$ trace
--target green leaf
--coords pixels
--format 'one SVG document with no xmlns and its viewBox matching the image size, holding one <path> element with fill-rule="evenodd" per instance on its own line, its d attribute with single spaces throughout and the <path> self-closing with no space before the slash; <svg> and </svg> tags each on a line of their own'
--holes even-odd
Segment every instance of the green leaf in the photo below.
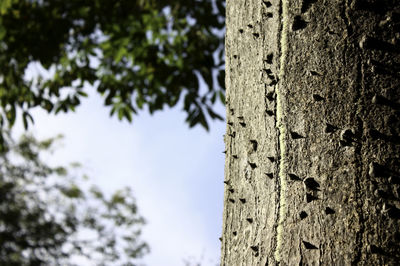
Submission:
<svg viewBox="0 0 400 266">
<path fill-rule="evenodd" d="M 100 188 L 98 188 L 94 186 L 90 188 L 90 191 L 95 198 L 99 199 L 103 199 L 104 197 L 103 193 L 98 189 Z"/>
<path fill-rule="evenodd" d="M 143 107 L 144 102 L 144 98 L 140 95 L 139 94 L 136 98 L 136 104 L 139 109 L 142 109 Z"/>
<path fill-rule="evenodd" d="M 120 192 L 116 192 L 113 196 L 111 200 L 111 203 L 114 204 L 124 204 L 125 202 L 125 197 L 123 195 L 122 196 Z"/>
<path fill-rule="evenodd" d="M 83 196 L 82 192 L 78 186 L 74 184 L 70 186 L 72 187 L 62 189 L 61 192 L 66 196 L 70 198 L 81 198 Z"/>
<path fill-rule="evenodd" d="M 205 131 L 209 131 L 209 127 L 207 122 L 206 119 L 206 118 L 203 112 L 201 111 L 200 115 L 199 116 L 199 121 L 202 126 L 207 130 Z"/>
<path fill-rule="evenodd" d="M 222 121 L 224 120 L 223 117 L 214 112 L 210 107 L 207 107 L 207 110 L 209 114 L 212 119 L 217 119 Z"/>
<path fill-rule="evenodd" d="M 132 122 L 132 115 L 129 109 L 127 108 L 122 109 L 124 110 L 124 115 L 129 122 Z"/>
<path fill-rule="evenodd" d="M 121 120 L 122 120 L 125 114 L 125 112 L 123 108 L 119 108 L 118 111 L 118 119 Z"/>
<path fill-rule="evenodd" d="M 81 91 L 76 92 L 80 95 L 84 97 L 88 97 L 88 94 L 86 92 L 82 91 Z"/>
<path fill-rule="evenodd" d="M 219 91 L 219 97 L 222 104 L 223 102 L 224 106 L 226 104 L 225 99 L 225 93 L 223 91 Z"/>
<path fill-rule="evenodd" d="M 66 168 L 62 167 L 58 167 L 54 169 L 57 175 L 62 176 L 66 176 L 67 174 L 68 173 Z"/>
<path fill-rule="evenodd" d="M 34 119 L 33 118 L 28 112 L 24 111 L 23 114 L 23 122 L 25 130 L 27 130 L 29 125 L 28 123 L 28 119 L 30 120 L 32 124 L 34 123 Z"/>
<path fill-rule="evenodd" d="M 210 100 L 212 104 L 214 104 L 216 100 L 216 94 L 218 93 L 214 92 L 212 94 L 211 100 Z"/>
<path fill-rule="evenodd" d="M 117 109 L 116 106 L 113 106 L 110 112 L 110 117 L 114 114 Z"/>
<path fill-rule="evenodd" d="M 11 128 L 14 124 L 16 119 L 16 110 L 14 105 L 11 105 L 9 110 L 7 111 L 6 112 L 6 116 L 8 121 L 10 125 Z"/>
<path fill-rule="evenodd" d="M 46 111 L 50 113 L 53 110 L 54 106 L 52 102 L 46 99 L 43 99 L 42 102 L 42 106 Z"/>
<path fill-rule="evenodd" d="M 4 26 L 0 24 L 0 40 L 2 40 L 6 34 L 7 32 Z"/>
<path fill-rule="evenodd" d="M 217 81 L 218 79 L 218 83 L 221 89 L 222 88 L 224 91 L 225 89 L 225 70 L 221 70 L 218 72 Z"/>
<path fill-rule="evenodd" d="M 115 56 L 115 62 L 118 63 L 120 62 L 123 57 L 127 54 L 127 49 L 124 47 L 120 47 Z"/>
</svg>

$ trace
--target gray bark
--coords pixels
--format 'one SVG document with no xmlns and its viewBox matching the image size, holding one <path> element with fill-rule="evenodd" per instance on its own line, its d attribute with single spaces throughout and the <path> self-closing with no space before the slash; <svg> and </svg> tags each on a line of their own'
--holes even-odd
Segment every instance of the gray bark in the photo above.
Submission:
<svg viewBox="0 0 400 266">
<path fill-rule="evenodd" d="M 400 122 L 400 1 L 394 0 L 227 0 L 226 64 L 227 114 L 225 185 L 221 265 L 398 265 L 400 258 L 400 140 L 399 136 Z"/>
</svg>

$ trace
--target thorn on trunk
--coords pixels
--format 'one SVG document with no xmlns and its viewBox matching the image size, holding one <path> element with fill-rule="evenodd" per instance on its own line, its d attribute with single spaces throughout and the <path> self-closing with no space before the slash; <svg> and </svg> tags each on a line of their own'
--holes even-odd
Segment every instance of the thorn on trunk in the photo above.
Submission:
<svg viewBox="0 0 400 266">
<path fill-rule="evenodd" d="M 254 171 L 255 167 L 256 169 L 257 167 L 256 163 L 254 163 L 248 162 L 250 166 Z"/>
<path fill-rule="evenodd" d="M 333 214 L 336 212 L 334 210 L 329 207 L 327 207 L 325 208 L 325 212 L 328 216 L 329 214 Z"/>
<path fill-rule="evenodd" d="M 306 249 L 318 249 L 316 246 L 306 241 L 302 241 Z"/>
<path fill-rule="evenodd" d="M 308 215 L 305 211 L 301 211 L 299 215 L 301 220 L 305 219 Z"/>
<path fill-rule="evenodd" d="M 313 178 L 306 178 L 304 181 L 304 183 L 308 189 L 313 190 L 318 190 L 320 186 L 318 182 Z"/>
<path fill-rule="evenodd" d="M 301 177 L 300 179 L 297 175 L 293 174 L 288 174 L 289 178 L 293 181 L 301 181 Z"/>
<path fill-rule="evenodd" d="M 290 136 L 291 134 L 292 139 L 300 139 L 305 137 L 296 132 L 292 131 L 290 131 Z"/>
<path fill-rule="evenodd" d="M 323 101 L 324 99 L 324 98 L 317 94 L 313 94 L 313 99 L 316 101 Z"/>
</svg>

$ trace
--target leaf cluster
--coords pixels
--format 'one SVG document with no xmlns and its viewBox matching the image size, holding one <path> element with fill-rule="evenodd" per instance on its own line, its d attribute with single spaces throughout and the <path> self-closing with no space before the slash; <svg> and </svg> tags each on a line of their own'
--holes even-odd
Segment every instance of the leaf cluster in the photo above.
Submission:
<svg viewBox="0 0 400 266">
<path fill-rule="evenodd" d="M 151 113 L 162 109 L 166 106 L 173 107 L 182 98 L 189 126 L 200 125 L 208 129 L 207 114 L 213 119 L 223 118 L 212 110 L 217 98 L 224 102 L 224 75 L 223 38 L 225 5 L 224 1 L 202 0 L 121 0 L 117 1 L 107 0 L 2 0 L 0 6 L 0 124 L 6 121 L 12 126 L 16 118 L 16 109 L 22 109 L 23 119 L 25 127 L 33 120 L 29 110 L 37 106 L 50 113 L 67 112 L 76 108 L 87 94 L 84 86 L 89 83 L 103 96 L 105 105 L 110 107 L 110 114 L 122 119 L 132 120 L 132 115 L 145 108 Z M 47 72 L 39 71 L 33 75 L 27 70 L 33 71 L 36 66 L 39 70 L 42 66 Z M 200 90 L 199 81 L 204 80 L 208 90 Z"/>
</svg>

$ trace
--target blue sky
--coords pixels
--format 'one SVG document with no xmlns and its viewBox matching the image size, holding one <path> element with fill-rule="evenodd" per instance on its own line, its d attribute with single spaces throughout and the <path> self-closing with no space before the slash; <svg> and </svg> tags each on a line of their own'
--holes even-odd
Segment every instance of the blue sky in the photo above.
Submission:
<svg viewBox="0 0 400 266">
<path fill-rule="evenodd" d="M 75 161 L 81 162 L 91 181 L 110 193 L 119 188 L 130 186 L 133 190 L 140 212 L 147 221 L 142 237 L 151 246 L 151 253 L 142 260 L 145 264 L 151 266 L 185 265 L 184 260 L 199 262 L 203 265 L 215 265 L 219 262 L 220 246 L 219 238 L 221 234 L 222 224 L 223 190 L 224 149 L 223 136 L 225 129 L 225 123 L 219 121 L 210 123 L 210 133 L 199 127 L 190 130 L 184 122 L 185 115 L 179 108 L 167 109 L 151 116 L 144 112 L 135 117 L 133 123 L 121 122 L 116 117 L 109 118 L 109 109 L 103 106 L 103 101 L 98 94 L 88 89 L 89 96 L 74 113 L 49 115 L 39 110 L 34 113 L 35 124 L 32 130 L 38 138 L 52 137 L 60 133 L 64 134 L 63 147 L 57 150 L 52 159 L 57 163 L 65 164 Z M 223 106 L 218 106 L 219 113 L 226 115 Z"/>
</svg>

